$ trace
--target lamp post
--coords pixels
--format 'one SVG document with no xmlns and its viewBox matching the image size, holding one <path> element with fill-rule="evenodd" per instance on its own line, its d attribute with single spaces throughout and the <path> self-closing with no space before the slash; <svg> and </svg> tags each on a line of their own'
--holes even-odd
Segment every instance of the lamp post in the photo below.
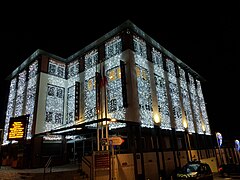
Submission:
<svg viewBox="0 0 240 180">
<path fill-rule="evenodd" d="M 191 146 L 189 135 L 188 128 L 188 124 L 186 118 L 183 122 L 183 124 L 185 131 L 185 137 L 186 141 L 185 141 L 187 145 L 186 148 L 187 146 L 187 151 L 188 161 L 190 158 L 190 161 L 192 161 L 192 157 Z"/>
<path fill-rule="evenodd" d="M 206 158 L 210 157 L 209 156 L 209 152 L 207 147 L 206 138 L 206 127 L 204 123 L 202 125 L 202 129 L 204 134 L 203 135 L 203 141 L 205 150 Z"/>
</svg>

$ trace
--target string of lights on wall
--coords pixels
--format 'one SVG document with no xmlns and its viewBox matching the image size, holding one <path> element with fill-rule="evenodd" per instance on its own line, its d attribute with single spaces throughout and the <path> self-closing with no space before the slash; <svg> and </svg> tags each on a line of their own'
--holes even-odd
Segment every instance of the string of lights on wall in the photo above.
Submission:
<svg viewBox="0 0 240 180">
<path fill-rule="evenodd" d="M 25 92 L 26 82 L 26 71 L 24 71 L 20 73 L 18 77 L 17 92 L 16 103 L 15 107 L 15 111 L 14 116 L 19 116 L 23 114 L 23 110 L 24 106 L 23 108 L 25 94 L 26 90 Z"/>
<path fill-rule="evenodd" d="M 29 73 L 27 87 L 26 105 L 26 114 L 29 114 L 29 119 L 27 131 L 27 139 L 31 139 L 32 135 L 33 117 L 35 107 L 36 103 L 35 104 L 36 98 L 37 83 L 38 77 L 38 61 L 34 61 L 29 67 Z"/>
<path fill-rule="evenodd" d="M 192 101 L 193 111 L 194 116 L 197 128 L 197 133 L 202 134 L 203 134 L 202 124 L 200 116 L 200 112 L 198 99 L 195 86 L 194 79 L 191 74 L 188 74 L 189 78 L 189 82 L 190 96 Z"/>
<path fill-rule="evenodd" d="M 160 52 L 153 48 L 152 51 L 152 58 L 154 66 L 154 74 L 156 89 L 158 105 L 158 110 L 160 114 L 161 119 L 160 126 L 163 129 L 167 129 L 171 130 L 171 124 L 170 117 L 169 106 L 168 102 L 166 84 L 165 79 L 163 66 L 162 55 Z"/>
<path fill-rule="evenodd" d="M 112 118 L 116 119 L 125 120 L 125 115 L 126 111 L 123 105 L 122 89 L 121 72 L 120 63 L 121 59 L 122 45 L 121 37 L 117 36 L 108 41 L 105 45 L 105 52 L 107 60 L 104 63 L 105 68 L 105 72 L 107 79 L 106 87 L 107 91 L 107 100 L 108 118 Z M 125 127 L 126 125 L 122 123 L 110 123 L 109 126 L 110 129 Z"/>
<path fill-rule="evenodd" d="M 87 54 L 86 54 L 84 59 L 85 63 L 85 67 L 84 86 L 84 118 L 85 122 L 89 122 L 97 119 L 96 106 L 96 80 L 95 75 L 97 71 L 96 66 L 97 66 L 98 56 L 98 52 L 95 48 L 95 50 L 93 50 Z"/>
<path fill-rule="evenodd" d="M 67 100 L 66 117 L 66 122 L 63 124 L 73 125 L 75 122 L 75 83 L 80 81 L 79 66 L 79 62 L 78 60 L 74 60 L 76 61 L 70 63 L 67 67 L 68 71 L 68 73 L 67 78 L 68 76 L 67 85 Z"/>
<path fill-rule="evenodd" d="M 80 60 L 75 60 L 67 64 L 51 59 L 49 60 L 46 93 L 44 131 L 47 131 L 61 127 L 73 125 L 81 121 L 88 122 L 93 121 L 97 119 L 96 86 L 96 72 L 101 73 L 101 76 L 106 76 L 107 81 L 105 85 L 106 91 L 106 98 L 107 118 L 112 118 L 125 120 L 126 110 L 123 104 L 121 73 L 120 61 L 126 62 L 122 55 L 122 41 L 120 36 L 116 36 L 105 43 L 105 59 L 99 61 L 99 54 L 98 49 L 94 49 L 84 55 L 83 59 L 85 66 L 85 71 L 80 73 Z M 156 121 L 153 111 L 153 97 L 156 96 L 159 124 L 161 129 L 172 130 L 167 88 L 169 88 L 169 92 L 176 131 L 184 131 L 183 120 L 185 113 L 187 122 L 187 128 L 190 133 L 211 134 L 200 81 L 194 79 L 191 74 L 187 74 L 190 80 L 187 83 L 185 71 L 179 66 L 175 65 L 173 61 L 169 58 L 165 59 L 166 63 L 166 72 L 163 66 L 163 54 L 153 47 L 151 52 L 152 61 L 147 60 L 147 46 L 145 41 L 134 34 L 133 39 L 135 70 L 139 110 L 139 118 L 142 127 L 153 128 Z M 39 73 L 39 63 L 37 60 L 29 65 L 28 69 L 22 71 L 18 76 L 11 80 L 4 131 L 4 143 L 8 143 L 7 136 L 10 117 L 26 114 L 30 114 L 27 135 L 28 140 L 32 137 L 33 117 L 36 104 L 36 94 L 38 85 Z M 77 82 L 81 83 L 84 92 L 78 92 L 83 95 L 80 104 L 82 109 L 81 114 L 81 118 L 76 119 L 75 108 L 76 93 L 75 84 Z M 110 123 L 109 129 L 124 127 L 125 123 Z M 151 83 L 153 79 L 156 86 L 154 91 Z M 179 79 L 176 75 L 176 69 L 179 73 Z M 195 131 L 194 121 L 197 125 Z M 96 127 L 96 123 L 90 126 Z M 152 74 L 149 72 L 153 70 Z M 149 93 L 153 92 L 157 94 Z"/>
<path fill-rule="evenodd" d="M 192 113 L 190 102 L 190 98 L 189 94 L 188 89 L 186 78 L 185 72 L 182 68 L 178 66 L 179 70 L 179 77 L 181 93 L 183 103 L 183 107 L 185 111 L 184 111 L 186 116 L 188 132 L 191 133 L 195 133 L 194 123 Z"/>
<path fill-rule="evenodd" d="M 171 98 L 173 114 L 175 119 L 175 127 L 176 131 L 184 131 L 184 129 L 182 121 L 182 109 L 180 103 L 179 92 L 177 83 L 176 72 L 174 64 L 170 59 L 166 59 L 166 63 L 167 73 L 169 84 L 169 93 Z"/>
<path fill-rule="evenodd" d="M 66 65 L 63 63 L 57 62 L 53 60 L 49 60 L 48 72 L 49 76 L 48 77 L 47 89 L 46 102 L 46 110 L 44 128 L 45 131 L 49 131 L 58 127 L 62 126 L 64 123 L 64 106 L 65 90 L 66 82 L 65 77 Z"/>
<path fill-rule="evenodd" d="M 146 48 L 146 44 L 143 40 L 136 36 L 134 36 L 133 39 L 134 48 L 135 52 L 134 57 L 136 65 L 137 86 L 138 96 L 139 105 L 139 109 L 141 125 L 143 127 L 153 128 L 154 126 L 153 114 L 152 103 L 152 97 L 150 91 L 151 93 L 150 80 L 149 69 L 148 64 L 148 60 L 146 59 L 147 55 Z"/>
<path fill-rule="evenodd" d="M 196 80 L 197 84 L 197 93 L 199 98 L 199 102 L 202 116 L 203 124 L 204 127 L 202 128 L 205 128 L 205 133 L 208 135 L 212 134 L 211 133 L 209 122 L 206 109 L 205 103 L 202 90 L 200 81 Z"/>
<path fill-rule="evenodd" d="M 13 117 L 15 101 L 16 96 L 16 92 L 17 88 L 16 89 L 17 83 L 17 79 L 15 78 L 11 80 L 9 94 L 7 108 L 5 124 L 4 131 L 3 140 L 3 144 L 10 142 L 8 140 L 7 142 L 8 131 L 10 118 Z"/>
</svg>

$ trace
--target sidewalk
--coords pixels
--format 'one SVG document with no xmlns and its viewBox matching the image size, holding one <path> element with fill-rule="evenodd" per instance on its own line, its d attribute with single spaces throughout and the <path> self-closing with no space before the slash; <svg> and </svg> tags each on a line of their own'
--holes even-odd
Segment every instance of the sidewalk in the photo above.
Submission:
<svg viewBox="0 0 240 180">
<path fill-rule="evenodd" d="M 59 180 L 68 179 L 68 180 L 73 179 L 77 180 L 78 179 L 82 179 L 79 172 L 80 168 L 79 169 L 79 164 L 67 164 L 65 165 L 52 167 L 51 173 L 49 168 L 45 170 L 45 176 L 44 173 L 44 168 L 26 169 L 16 169 L 9 166 L 1 166 L 0 173 L 0 180 L 18 180 L 22 179 L 35 180 L 42 180 L 46 178 L 47 179 L 55 179 Z"/>
<path fill-rule="evenodd" d="M 4 172 L 4 171 L 8 172 L 23 173 L 44 173 L 44 168 L 25 169 L 21 169 L 13 168 L 10 166 L 1 166 L 0 171 L 0 172 Z M 63 165 L 59 166 L 56 166 L 52 167 L 52 172 L 56 172 L 69 171 L 79 170 L 79 164 L 70 163 L 68 164 Z M 46 171 L 49 171 L 49 167 L 48 170 Z"/>
</svg>

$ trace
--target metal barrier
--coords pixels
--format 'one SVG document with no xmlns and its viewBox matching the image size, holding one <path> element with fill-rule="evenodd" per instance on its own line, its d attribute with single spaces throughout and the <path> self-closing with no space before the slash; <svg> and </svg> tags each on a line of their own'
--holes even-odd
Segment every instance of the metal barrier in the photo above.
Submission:
<svg viewBox="0 0 240 180">
<path fill-rule="evenodd" d="M 49 156 L 48 160 L 45 165 L 44 167 L 44 171 L 43 178 L 45 180 L 46 170 L 48 167 L 50 169 L 50 173 L 52 173 L 52 156 Z"/>
<path fill-rule="evenodd" d="M 83 156 L 82 157 L 82 163 L 86 164 L 87 166 L 90 170 L 90 175 L 89 173 L 90 179 L 91 180 L 93 179 L 92 174 L 92 167 L 91 163 L 88 159 Z"/>
</svg>

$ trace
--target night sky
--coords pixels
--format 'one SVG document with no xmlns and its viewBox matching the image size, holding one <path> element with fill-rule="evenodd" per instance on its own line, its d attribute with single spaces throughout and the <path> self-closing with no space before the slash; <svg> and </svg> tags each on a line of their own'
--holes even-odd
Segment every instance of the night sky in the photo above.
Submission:
<svg viewBox="0 0 240 180">
<path fill-rule="evenodd" d="M 181 60 L 206 79 L 202 86 L 212 133 L 219 132 L 225 137 L 240 139 L 239 120 L 239 78 L 239 65 L 240 40 L 239 36 L 240 8 L 239 3 L 231 4 L 224 3 L 220 4 L 205 4 L 195 3 L 175 4 L 167 3 L 155 5 L 147 5 L 143 7 L 138 7 L 132 6 L 127 8 L 125 3 L 118 9 L 108 8 L 96 10 L 91 16 L 89 15 L 93 10 L 89 9 L 83 12 L 84 7 L 78 8 L 73 6 L 64 13 L 60 13 L 63 9 L 54 9 L 42 11 L 43 16 L 34 17 L 32 21 L 29 16 L 41 13 L 32 10 L 22 17 L 17 15 L 12 19 L 5 19 L 4 24 L 1 29 L 0 39 L 1 45 L 0 51 L 1 55 L 0 80 L 1 80 L 0 97 L 0 116 L 1 122 L 0 126 L 2 128 L 6 110 L 9 87 L 9 82 L 4 79 L 37 49 L 41 49 L 50 53 L 66 58 L 78 51 L 127 20 L 131 21 L 165 48 Z"/>
</svg>

